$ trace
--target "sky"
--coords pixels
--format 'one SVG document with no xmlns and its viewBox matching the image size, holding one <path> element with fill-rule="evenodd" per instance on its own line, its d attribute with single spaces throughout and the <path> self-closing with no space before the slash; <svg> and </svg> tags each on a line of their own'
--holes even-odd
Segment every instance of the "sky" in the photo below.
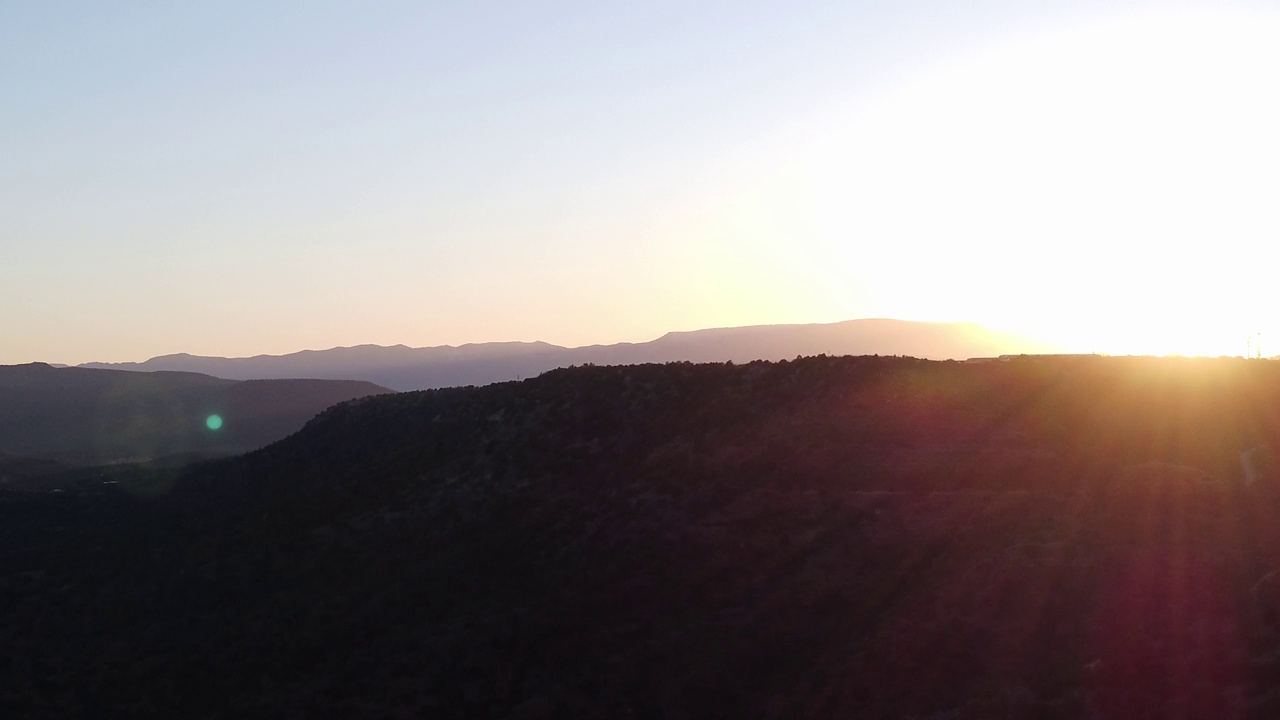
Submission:
<svg viewBox="0 0 1280 720">
<path fill-rule="evenodd" d="M 1259 332 L 1264 354 L 1280 353 L 1271 268 L 1280 223 L 1280 11 L 1268 2 L 771 2 L 325 2 L 49 2 L 0 4 L 0 363 L 124 361 L 177 352 L 237 356 L 369 343 L 420 346 L 515 340 L 574 345 L 650 340 L 672 330 L 877 317 L 971 322 L 1026 333 L 1080 352 L 1240 354 Z"/>
</svg>

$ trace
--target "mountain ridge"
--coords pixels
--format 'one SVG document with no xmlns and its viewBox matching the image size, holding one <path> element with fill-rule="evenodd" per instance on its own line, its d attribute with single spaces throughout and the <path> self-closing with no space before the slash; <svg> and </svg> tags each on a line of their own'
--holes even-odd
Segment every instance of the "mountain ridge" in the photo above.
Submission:
<svg viewBox="0 0 1280 720">
<path fill-rule="evenodd" d="M 758 325 L 667 332 L 654 340 L 566 347 L 540 341 L 509 341 L 416 347 L 367 344 L 234 358 L 176 353 L 130 363 L 85 363 L 78 367 L 139 371 L 182 370 L 235 380 L 301 378 L 362 380 L 400 391 L 487 384 L 530 377 L 552 369 L 585 364 L 623 365 L 680 361 L 701 362 L 749 362 L 755 360 L 780 360 L 805 355 L 902 355 L 938 360 L 997 355 L 1055 352 L 1061 349 L 1017 334 L 990 329 L 973 322 L 942 323 L 871 318 L 829 323 Z"/>
<path fill-rule="evenodd" d="M 278 440 L 300 428 L 307 419 L 337 402 L 391 391 L 364 381 L 291 379 L 234 380 L 186 371 L 165 370 L 143 373 L 86 367 L 56 368 L 46 363 L 0 366 L 0 453 L 34 460 L 45 459 L 73 465 L 144 461 L 191 452 L 224 455 L 249 451 Z M 218 415 L 220 426 L 211 429 L 206 423 L 212 415 Z"/>
</svg>

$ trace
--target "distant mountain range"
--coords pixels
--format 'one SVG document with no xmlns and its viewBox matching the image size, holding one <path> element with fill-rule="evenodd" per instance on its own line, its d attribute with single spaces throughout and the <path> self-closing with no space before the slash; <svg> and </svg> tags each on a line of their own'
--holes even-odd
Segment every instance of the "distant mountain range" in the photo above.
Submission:
<svg viewBox="0 0 1280 720">
<path fill-rule="evenodd" d="M 174 456 L 193 458 L 241 453 L 267 445 L 300 429 L 313 415 L 338 402 L 390 391 L 368 382 L 328 380 L 280 380 L 238 381 L 185 372 L 138 373 L 88 368 L 57 368 L 39 362 L 25 365 L 0 366 L 0 478 L 12 473 L 29 477 L 45 466 L 56 468 L 50 461 L 85 465 L 126 462 L 146 462 Z"/>
<path fill-rule="evenodd" d="M 576 365 L 623 365 L 679 361 L 714 362 L 788 359 L 803 355 L 897 355 L 939 360 L 1010 354 L 1056 352 L 1060 349 L 1015 334 L 989 329 L 973 323 L 935 323 L 880 319 L 862 319 L 826 324 L 752 326 L 669 333 L 653 341 L 568 348 L 541 342 L 501 342 L 419 348 L 367 345 L 242 358 L 209 357 L 180 354 L 161 356 L 139 363 L 88 363 L 80 367 L 140 371 L 185 371 L 238 380 L 300 378 L 362 380 L 400 391 L 487 384 L 535 376 L 548 370 Z"/>
</svg>

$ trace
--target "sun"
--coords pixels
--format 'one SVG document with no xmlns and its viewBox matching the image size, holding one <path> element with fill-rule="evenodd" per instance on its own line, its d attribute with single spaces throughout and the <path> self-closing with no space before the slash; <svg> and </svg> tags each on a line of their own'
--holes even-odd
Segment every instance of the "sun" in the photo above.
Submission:
<svg viewBox="0 0 1280 720">
<path fill-rule="evenodd" d="M 851 111 L 839 133 L 816 141 L 811 173 L 816 241 L 833 269 L 869 290 L 885 315 L 924 319 L 967 319 L 1036 333 L 1076 350 L 1121 353 L 1241 354 L 1257 331 L 1280 340 L 1280 323 L 1270 316 L 1271 250 L 1280 236 L 1280 84 L 1280 15 L 1242 10 L 1185 10 L 1104 18 L 998 45 L 917 76 Z"/>
</svg>

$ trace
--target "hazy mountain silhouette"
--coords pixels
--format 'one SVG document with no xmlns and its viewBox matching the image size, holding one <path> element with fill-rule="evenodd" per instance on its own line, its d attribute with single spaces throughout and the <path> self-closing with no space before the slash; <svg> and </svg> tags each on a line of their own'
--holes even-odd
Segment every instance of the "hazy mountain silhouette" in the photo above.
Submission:
<svg viewBox="0 0 1280 720">
<path fill-rule="evenodd" d="M 26 481 L 54 476 L 61 474 L 68 470 L 67 466 L 46 458 L 33 458 L 16 456 L 0 453 L 0 488 L 9 488 Z"/>
<path fill-rule="evenodd" d="M 40 363 L 0 367 L 0 452 L 27 458 L 44 458 L 79 464 L 154 460 L 168 456 L 207 456 L 245 452 L 273 442 L 299 429 L 312 416 L 337 402 L 388 391 L 384 388 L 362 381 L 305 380 L 238 381 L 185 372 L 136 373 L 88 368 L 56 368 Z M 10 474 L 31 474 L 36 465 L 10 463 Z M 206 424 L 208 416 L 217 414 L 224 424 L 213 431 Z"/>
<path fill-rule="evenodd" d="M 140 363 L 91 363 L 81 366 L 146 371 L 162 370 L 197 372 L 229 379 L 300 378 L 360 379 L 398 390 L 410 390 L 486 384 L 535 376 L 550 369 L 585 364 L 630 364 L 681 361 L 712 362 L 790 359 L 802 355 L 899 355 L 930 359 L 958 359 L 1005 354 L 1056 352 L 1057 348 L 1011 333 L 994 331 L 972 323 L 933 323 L 880 319 L 866 319 L 827 324 L 755 326 L 669 333 L 653 341 L 567 348 L 540 342 L 525 343 L 509 342 L 418 348 L 368 345 L 243 358 L 202 357 L 183 354 L 162 356 Z"/>
<path fill-rule="evenodd" d="M 364 398 L 326 409 L 296 434 L 255 453 L 174 472 L 139 472 L 112 485 L 84 481 L 56 494 L 0 493 L 1 709 L 7 717 L 72 717 L 811 718 L 1271 718 L 1280 710 L 1280 494 L 1276 464 L 1280 365 L 1259 361 L 1104 358 L 1020 358 L 1007 363 L 971 364 L 883 357 L 827 358 L 775 363 L 577 367 L 522 382 Z M 1242 473 L 1240 451 L 1249 450 L 1254 472 Z"/>
</svg>

